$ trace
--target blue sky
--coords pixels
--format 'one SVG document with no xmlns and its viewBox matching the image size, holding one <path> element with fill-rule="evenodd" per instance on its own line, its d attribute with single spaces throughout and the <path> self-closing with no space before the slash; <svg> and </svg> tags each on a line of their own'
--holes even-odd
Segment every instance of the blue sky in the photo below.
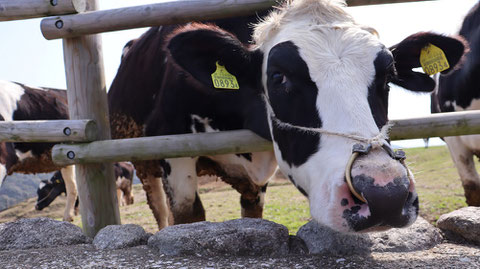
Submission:
<svg viewBox="0 0 480 269">
<path fill-rule="evenodd" d="M 20 82 L 35 86 L 43 86 L 61 88 L 66 88 L 62 44 L 61 40 L 46 41 L 43 37 L 40 30 L 40 18 L 22 21 L 6 22 L 0 22 L 0 79 Z M 463 17 L 478 0 L 438 0 L 415 3 L 393 4 L 347 8 L 358 22 L 371 26 L 377 29 L 383 42 L 388 46 L 398 43 L 405 37 L 415 32 L 422 31 L 433 31 L 446 34 L 457 32 Z M 120 62 L 121 51 L 126 42 L 141 35 L 147 29 L 143 28 L 102 34 L 106 84 L 108 88 L 115 75 Z M 394 87 L 391 92 L 389 113 L 391 119 L 421 116 L 430 114 L 430 103 L 428 95 L 412 94 Z M 135 0 L 100 0 L 100 9 L 107 9 L 158 2 L 163 1 Z M 415 141 L 397 141 L 393 144 L 404 147 L 423 146 L 421 139 Z M 439 144 L 440 140 L 436 139 L 432 143 Z"/>
</svg>

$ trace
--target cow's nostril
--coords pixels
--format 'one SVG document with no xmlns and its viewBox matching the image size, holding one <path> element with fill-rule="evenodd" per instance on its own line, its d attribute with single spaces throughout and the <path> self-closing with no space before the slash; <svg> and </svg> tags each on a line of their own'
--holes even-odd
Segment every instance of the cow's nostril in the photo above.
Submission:
<svg viewBox="0 0 480 269">
<path fill-rule="evenodd" d="M 373 217 L 385 218 L 402 215 L 401 214 L 409 196 L 409 187 L 410 183 L 407 177 L 396 178 L 387 184 L 380 185 L 376 184 L 374 179 L 365 175 L 354 176 L 353 183 L 355 188 L 367 201 L 371 213 Z"/>
</svg>

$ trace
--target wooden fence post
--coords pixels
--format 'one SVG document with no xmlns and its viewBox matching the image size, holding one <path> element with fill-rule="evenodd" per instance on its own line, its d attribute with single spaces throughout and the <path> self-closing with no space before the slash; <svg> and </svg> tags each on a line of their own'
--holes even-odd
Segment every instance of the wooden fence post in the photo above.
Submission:
<svg viewBox="0 0 480 269">
<path fill-rule="evenodd" d="M 98 34 L 80 37 L 63 39 L 64 56 L 67 84 L 67 91 L 70 119 L 93 119 L 97 123 L 98 131 L 98 139 L 111 139 L 108 115 L 108 107 L 105 82 L 101 38 Z M 103 227 L 114 224 L 120 224 L 120 219 L 116 193 L 116 188 L 112 163 L 102 163 L 98 164 L 76 165 L 76 177 L 79 196 L 83 230 L 86 235 L 92 237 Z M 98 0 L 87 0 L 87 10 L 97 10 Z"/>
</svg>

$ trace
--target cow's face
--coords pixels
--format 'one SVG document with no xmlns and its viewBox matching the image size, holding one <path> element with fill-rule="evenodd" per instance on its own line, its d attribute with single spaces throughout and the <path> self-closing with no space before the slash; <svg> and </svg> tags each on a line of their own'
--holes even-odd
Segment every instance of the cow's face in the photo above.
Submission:
<svg viewBox="0 0 480 269">
<path fill-rule="evenodd" d="M 204 34 L 206 40 L 202 42 L 200 31 L 186 31 L 171 39 L 169 48 L 176 61 L 199 80 L 207 83 L 207 79 L 191 68 L 185 59 L 195 62 L 193 69 L 201 62 L 207 66 L 215 66 L 215 60 L 219 60 L 245 83 L 258 88 L 260 94 L 265 97 L 271 135 L 277 160 L 282 171 L 309 199 L 312 218 L 338 231 L 350 232 L 382 230 L 394 227 L 403 227 L 413 223 L 418 213 L 418 199 L 412 177 L 405 165 L 393 158 L 389 144 L 385 139 L 376 140 L 377 147 L 355 159 L 350 172 L 354 189 L 365 201 L 355 198 L 346 183 L 345 171 L 351 157 L 353 145 L 360 143 L 366 148 L 369 143 L 365 141 L 378 135 L 382 127 L 387 123 L 388 83 L 393 82 L 412 90 L 433 91 L 434 82 L 426 75 L 411 70 L 419 65 L 420 50 L 430 43 L 442 47 L 453 67 L 463 53 L 463 46 L 461 42 L 445 37 L 429 33 L 418 34 L 410 37 L 395 46 L 393 51 L 385 47 L 374 34 L 355 24 L 352 19 L 337 6 L 332 6 L 329 1 L 316 1 L 306 0 L 297 2 L 282 9 L 257 25 L 254 36 L 256 45 L 254 49 L 238 46 L 234 49 L 219 50 L 218 44 L 207 53 L 204 47 L 212 43 L 212 33 Z M 203 55 L 187 55 L 185 44 L 182 53 L 178 52 L 179 40 L 188 44 L 200 44 Z M 218 42 L 228 47 L 234 45 L 233 38 L 218 30 Z M 450 58 L 450 43 L 454 44 L 453 48 L 460 51 Z M 246 69 L 257 74 L 244 74 Z M 351 136 L 365 138 L 359 141 Z"/>
<path fill-rule="evenodd" d="M 43 180 L 41 181 L 37 190 L 37 202 L 35 206 L 36 210 L 41 210 L 46 207 L 50 205 L 55 199 L 58 196 L 62 193 L 66 192 L 65 185 L 62 177 L 60 171 L 56 171 L 50 180 Z"/>
</svg>

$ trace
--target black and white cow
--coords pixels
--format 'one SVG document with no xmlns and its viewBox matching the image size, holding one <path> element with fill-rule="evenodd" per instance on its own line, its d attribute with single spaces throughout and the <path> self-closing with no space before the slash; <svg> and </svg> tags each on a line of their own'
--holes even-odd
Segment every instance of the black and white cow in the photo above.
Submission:
<svg viewBox="0 0 480 269">
<path fill-rule="evenodd" d="M 68 111 L 66 91 L 55 89 L 30 87 L 19 83 L 4 81 L 0 81 L 0 115 L 4 121 L 39 120 L 43 120 L 68 119 Z M 63 220 L 68 221 L 72 221 L 75 201 L 77 197 L 77 191 L 75 179 L 74 166 L 61 167 L 54 164 L 51 158 L 51 153 L 52 143 L 12 143 L 6 142 L 0 144 L 0 186 L 7 175 L 14 173 L 23 173 L 27 174 L 52 172 L 60 170 L 65 180 L 67 195 L 67 205 L 64 213 Z"/>
<path fill-rule="evenodd" d="M 132 191 L 132 187 L 134 171 L 134 168 L 132 164 L 125 162 L 118 163 L 114 163 L 114 169 L 116 181 L 117 195 L 119 206 L 133 204 L 134 198 Z M 65 181 L 60 171 L 58 171 L 48 180 L 43 180 L 41 181 L 37 190 L 37 200 L 35 208 L 37 210 L 41 210 L 50 205 L 57 197 L 63 193 L 67 193 Z M 78 212 L 78 197 L 75 203 L 75 212 Z"/>
<path fill-rule="evenodd" d="M 433 90 L 435 83 L 429 76 L 411 70 L 419 66 L 419 57 L 421 49 L 431 43 L 444 50 L 453 67 L 463 54 L 463 43 L 455 39 L 431 33 L 418 33 L 407 38 L 390 49 L 385 47 L 370 29 L 357 24 L 344 10 L 342 1 L 312 0 L 287 1 L 261 20 L 256 16 L 216 21 L 212 24 L 193 24 L 152 28 L 132 44 L 122 62 L 108 95 L 114 137 L 130 137 L 218 131 L 237 129 L 248 129 L 273 142 L 275 152 L 267 152 L 172 159 L 134 163 L 147 195 L 148 201 L 160 228 L 168 225 L 168 203 L 175 224 L 205 219 L 205 213 L 197 192 L 197 175 L 216 174 L 241 192 L 242 217 L 261 217 L 266 184 L 278 164 L 281 170 L 309 200 L 311 215 L 317 221 L 341 232 L 353 232 L 383 230 L 392 227 L 404 227 L 414 222 L 418 213 L 418 201 L 413 178 L 398 154 L 392 152 L 388 140 L 380 131 L 387 123 L 388 83 L 392 82 L 410 90 L 429 92 Z M 216 90 L 211 79 L 219 63 L 238 80 L 240 90 Z M 346 172 L 354 144 L 359 144 L 369 151 L 356 147 L 356 151 L 365 151 L 350 164 L 351 170 Z M 253 43 L 249 43 L 251 22 L 255 24 L 253 35 Z M 348 187 L 346 173 L 352 177 L 353 187 Z M 359 199 L 353 195 L 352 191 L 359 193 Z"/>
<path fill-rule="evenodd" d="M 439 80 L 438 87 L 432 95 L 431 109 L 433 113 L 440 112 L 447 112 L 471 110 L 476 110 L 480 109 L 480 5 L 478 2 L 465 18 L 461 27 L 459 34 L 466 39 L 470 46 L 470 50 L 466 55 L 464 61 L 451 73 L 439 76 Z M 471 206 L 480 206 L 480 178 L 475 168 L 473 156 L 480 157 L 480 135 L 466 135 L 468 136 L 445 137 L 444 140 L 447 144 L 452 158 L 458 171 L 464 190 L 467 204 Z"/>
</svg>

